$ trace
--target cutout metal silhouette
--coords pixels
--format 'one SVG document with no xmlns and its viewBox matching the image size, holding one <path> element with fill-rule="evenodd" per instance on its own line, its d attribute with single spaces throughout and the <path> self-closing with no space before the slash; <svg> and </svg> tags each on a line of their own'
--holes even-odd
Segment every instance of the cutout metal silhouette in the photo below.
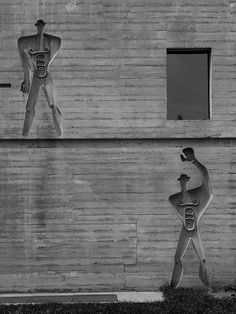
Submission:
<svg viewBox="0 0 236 314">
<path fill-rule="evenodd" d="M 213 197 L 213 191 L 209 175 L 207 169 L 196 158 L 194 154 L 194 150 L 189 147 L 182 151 L 185 156 L 180 155 L 182 161 L 192 162 L 199 170 L 201 174 L 202 184 L 198 187 L 187 191 L 186 185 L 190 178 L 185 174 L 183 174 L 178 178 L 182 191 L 169 197 L 169 201 L 176 210 L 178 215 L 182 221 L 183 225 L 177 247 L 175 257 L 175 264 L 171 281 L 171 287 L 176 288 L 181 278 L 183 271 L 182 261 L 190 241 L 192 241 L 195 250 L 199 258 L 200 263 L 199 272 L 199 277 L 205 286 L 210 287 L 209 277 L 208 275 L 204 250 L 199 227 L 199 221 Z"/>
<path fill-rule="evenodd" d="M 61 45 L 61 39 L 58 37 L 44 33 L 44 28 L 46 23 L 42 20 L 38 20 L 35 25 L 37 27 L 38 33 L 34 35 L 20 37 L 18 40 L 18 48 L 24 72 L 24 79 L 21 85 L 21 91 L 24 93 L 29 93 L 26 105 L 26 110 L 24 124 L 22 134 L 23 136 L 27 136 L 31 126 L 35 117 L 35 107 L 38 97 L 40 89 L 43 89 L 53 116 L 53 119 L 58 137 L 62 135 L 62 124 L 61 113 L 55 102 L 53 82 L 49 69 L 51 63 L 55 57 Z"/>
</svg>

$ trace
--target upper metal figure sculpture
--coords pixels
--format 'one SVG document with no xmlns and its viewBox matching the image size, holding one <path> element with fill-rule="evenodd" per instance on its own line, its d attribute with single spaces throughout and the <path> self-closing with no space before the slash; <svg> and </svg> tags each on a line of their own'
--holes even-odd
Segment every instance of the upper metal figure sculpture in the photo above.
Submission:
<svg viewBox="0 0 236 314">
<path fill-rule="evenodd" d="M 196 158 L 194 154 L 194 150 L 189 147 L 183 150 L 184 156 L 180 154 L 182 162 L 192 162 L 199 170 L 201 174 L 202 184 L 198 187 L 187 191 L 186 185 L 190 178 L 185 174 L 183 174 L 178 178 L 182 191 L 169 197 L 169 201 L 176 210 L 183 223 L 183 225 L 177 247 L 175 257 L 175 263 L 171 283 L 172 288 L 176 288 L 181 278 L 183 271 L 182 260 L 187 249 L 189 242 L 193 241 L 193 246 L 198 256 L 200 261 L 199 276 L 203 283 L 209 288 L 210 284 L 206 264 L 205 256 L 199 226 L 199 221 L 213 197 L 213 191 L 209 175 L 207 170 Z"/>
<path fill-rule="evenodd" d="M 58 37 L 44 33 L 44 28 L 46 23 L 42 20 L 38 20 L 35 25 L 38 31 L 37 34 L 33 35 L 20 37 L 18 40 L 18 48 L 22 63 L 24 74 L 24 80 L 21 85 L 21 91 L 24 93 L 29 93 L 26 106 L 26 111 L 22 135 L 27 136 L 35 116 L 35 106 L 41 87 L 44 90 L 47 100 L 52 112 L 54 123 L 58 137 L 62 135 L 62 124 L 61 113 L 55 102 L 55 98 L 52 78 L 50 74 L 49 67 L 61 46 L 61 39 Z"/>
</svg>

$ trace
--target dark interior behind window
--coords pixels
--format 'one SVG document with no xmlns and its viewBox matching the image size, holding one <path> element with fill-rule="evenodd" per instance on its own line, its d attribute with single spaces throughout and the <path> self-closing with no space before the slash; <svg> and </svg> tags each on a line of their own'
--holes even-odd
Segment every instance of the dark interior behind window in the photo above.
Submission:
<svg viewBox="0 0 236 314">
<path fill-rule="evenodd" d="M 167 49 L 167 119 L 174 120 L 194 120 L 209 119 L 210 117 L 209 102 L 209 83 L 210 49 Z"/>
</svg>

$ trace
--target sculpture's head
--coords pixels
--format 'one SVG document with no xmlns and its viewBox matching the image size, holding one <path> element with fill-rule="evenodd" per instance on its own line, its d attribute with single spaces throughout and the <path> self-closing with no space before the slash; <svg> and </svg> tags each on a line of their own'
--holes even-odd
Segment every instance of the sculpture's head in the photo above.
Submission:
<svg viewBox="0 0 236 314">
<path fill-rule="evenodd" d="M 186 186 L 188 181 L 189 181 L 190 177 L 185 174 L 181 174 L 179 178 L 177 180 L 181 181 L 180 182 L 180 184 L 182 188 Z"/>
<path fill-rule="evenodd" d="M 47 23 L 45 22 L 41 19 L 37 20 L 37 22 L 35 24 L 35 25 L 38 29 L 40 31 L 41 29 L 42 31 L 45 25 Z"/>
</svg>

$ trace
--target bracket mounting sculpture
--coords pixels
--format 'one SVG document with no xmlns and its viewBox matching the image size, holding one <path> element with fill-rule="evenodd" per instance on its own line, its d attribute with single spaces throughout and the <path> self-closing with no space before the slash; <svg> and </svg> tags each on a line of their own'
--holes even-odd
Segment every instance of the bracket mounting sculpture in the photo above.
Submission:
<svg viewBox="0 0 236 314">
<path fill-rule="evenodd" d="M 31 126 L 35 117 L 35 107 L 38 97 L 40 89 L 43 89 L 48 103 L 53 115 L 53 119 L 58 137 L 62 135 L 62 122 L 61 113 L 55 102 L 55 97 L 53 83 L 49 68 L 50 65 L 60 48 L 61 44 L 61 39 L 58 37 L 44 33 L 44 28 L 46 23 L 42 20 L 38 20 L 35 25 L 38 31 L 37 34 L 33 35 L 20 37 L 18 40 L 18 49 L 20 56 L 24 73 L 24 79 L 21 85 L 21 91 L 24 93 L 29 93 L 26 105 L 26 110 L 24 124 L 22 134 L 23 136 L 27 136 Z"/>
<path fill-rule="evenodd" d="M 213 191 L 209 175 L 207 169 L 197 159 L 192 148 L 188 147 L 188 148 L 183 149 L 183 154 L 186 156 L 180 155 L 183 162 L 191 162 L 199 169 L 202 179 L 202 183 L 199 187 L 189 190 L 186 189 L 186 185 L 190 178 L 185 174 L 183 174 L 178 178 L 182 191 L 169 197 L 169 201 L 176 210 L 178 215 L 183 223 L 183 224 L 175 256 L 175 264 L 171 281 L 171 287 L 176 288 L 181 278 L 183 271 L 182 261 L 190 241 L 192 241 L 195 250 L 199 258 L 200 263 L 199 276 L 203 283 L 209 288 L 210 284 L 206 263 L 205 255 L 199 227 L 199 221 L 213 197 Z"/>
</svg>

